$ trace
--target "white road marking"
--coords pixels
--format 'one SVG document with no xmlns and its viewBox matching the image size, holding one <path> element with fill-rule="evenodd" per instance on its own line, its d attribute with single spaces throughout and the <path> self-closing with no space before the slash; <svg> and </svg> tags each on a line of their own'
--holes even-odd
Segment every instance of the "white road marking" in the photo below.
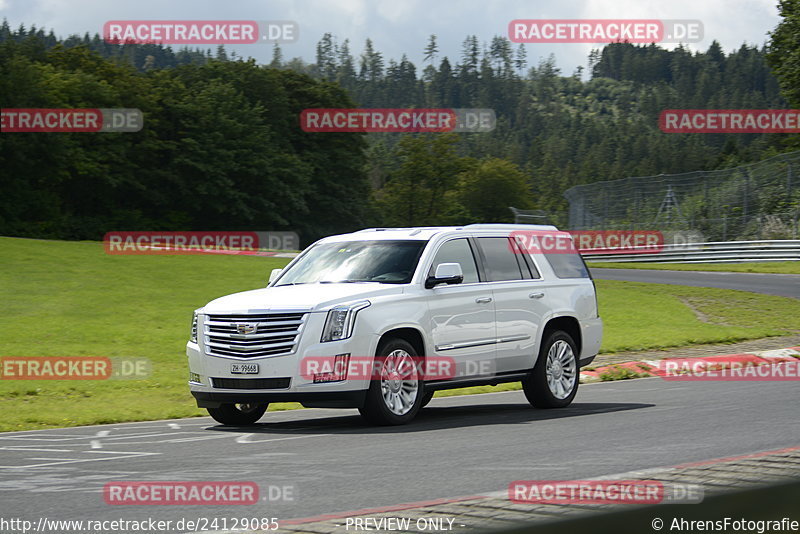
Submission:
<svg viewBox="0 0 800 534">
<path fill-rule="evenodd" d="M 5 440 L 13 440 L 36 441 L 57 442 L 61 441 L 80 440 L 88 438 L 92 436 L 76 436 L 72 435 L 74 436 L 57 438 L 53 439 L 49 438 L 24 437 L 10 436 L 0 436 L 0 441 Z"/>
<path fill-rule="evenodd" d="M 12 446 L 0 447 L 0 450 L 19 451 L 24 451 L 47 452 L 75 452 L 71 449 L 54 449 L 36 448 L 32 448 L 32 446 L 21 445 L 19 446 Z"/>
<path fill-rule="evenodd" d="M 259 443 L 278 441 L 288 440 L 331 436 L 331 434 L 310 435 L 304 436 L 296 436 L 281 438 L 277 438 L 258 440 L 252 440 L 253 433 L 249 433 L 240 436 L 235 439 L 236 443 L 244 444 Z"/>
<path fill-rule="evenodd" d="M 159 443 L 179 443 L 183 442 L 196 441 L 200 441 L 214 439 L 228 438 L 232 436 L 224 435 L 214 435 L 210 436 L 202 436 L 186 438 L 180 438 L 162 441 Z M 158 443 L 160 442 L 156 442 L 154 443 Z"/>
<path fill-rule="evenodd" d="M 117 452 L 114 457 L 95 458 L 87 459 L 64 459 L 42 458 L 26 458 L 30 460 L 56 460 L 44 463 L 16 466 L 6 466 L 0 465 L 0 469 L 20 469 L 31 468 L 46 467 L 76 463 L 83 463 L 100 461 L 117 460 L 143 456 L 156 455 L 161 453 L 137 452 Z M 82 451 L 86 453 L 99 452 L 103 451 Z"/>
<path fill-rule="evenodd" d="M 174 432 L 148 432 L 144 433 L 126 434 L 111 437 L 106 439 L 105 441 L 125 440 L 133 438 L 147 437 L 164 436 L 174 436 L 177 434 Z"/>
</svg>

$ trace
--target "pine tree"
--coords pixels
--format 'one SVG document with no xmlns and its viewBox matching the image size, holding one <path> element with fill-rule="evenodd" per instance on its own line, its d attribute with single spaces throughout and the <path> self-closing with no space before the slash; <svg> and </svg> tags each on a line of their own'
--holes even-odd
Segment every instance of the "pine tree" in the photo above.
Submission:
<svg viewBox="0 0 800 534">
<path fill-rule="evenodd" d="M 437 42 L 437 37 L 435 34 L 431 34 L 429 38 L 428 43 L 424 50 L 424 62 L 430 61 L 432 63 L 434 63 L 439 50 Z"/>
</svg>

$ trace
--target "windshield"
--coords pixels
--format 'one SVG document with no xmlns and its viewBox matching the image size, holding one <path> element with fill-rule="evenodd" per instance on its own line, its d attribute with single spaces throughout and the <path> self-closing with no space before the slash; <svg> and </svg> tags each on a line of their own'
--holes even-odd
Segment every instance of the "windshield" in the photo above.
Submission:
<svg viewBox="0 0 800 534">
<path fill-rule="evenodd" d="M 393 241 L 375 240 L 318 244 L 308 251 L 281 276 L 276 286 L 316 283 L 342 283 L 369 282 L 403 284 L 410 282 L 422 251 L 427 242 L 418 240 L 410 241 Z"/>
</svg>

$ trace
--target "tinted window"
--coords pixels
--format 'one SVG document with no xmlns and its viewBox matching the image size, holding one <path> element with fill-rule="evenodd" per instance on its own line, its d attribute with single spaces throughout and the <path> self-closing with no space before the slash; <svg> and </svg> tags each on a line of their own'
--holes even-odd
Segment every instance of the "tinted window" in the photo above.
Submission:
<svg viewBox="0 0 800 534">
<path fill-rule="evenodd" d="M 504 237 L 498 238 L 477 238 L 486 261 L 487 271 L 489 281 L 519 280 L 523 278 L 518 261 L 517 256 L 512 250 L 512 244 L 508 238 Z"/>
<path fill-rule="evenodd" d="M 444 263 L 460 263 L 464 277 L 463 283 L 475 283 L 479 281 L 476 265 L 471 248 L 467 239 L 456 239 L 447 242 L 439 248 L 437 252 L 428 275 L 433 276 L 438 265 Z"/>
<path fill-rule="evenodd" d="M 538 279 L 541 277 L 537 268 L 529 253 L 524 251 L 524 247 L 521 247 L 519 240 L 511 239 L 511 245 L 522 271 L 523 278 L 527 279 L 531 278 L 534 279 Z"/>
<path fill-rule="evenodd" d="M 559 253 L 555 254 L 544 254 L 558 278 L 589 278 L 590 276 L 587 268 L 581 256 L 574 253 Z"/>
<path fill-rule="evenodd" d="M 532 258 L 526 253 L 522 253 L 524 254 L 520 254 L 520 258 L 524 259 L 528 267 L 530 272 L 533 279 L 537 279 L 542 278 Z"/>
</svg>

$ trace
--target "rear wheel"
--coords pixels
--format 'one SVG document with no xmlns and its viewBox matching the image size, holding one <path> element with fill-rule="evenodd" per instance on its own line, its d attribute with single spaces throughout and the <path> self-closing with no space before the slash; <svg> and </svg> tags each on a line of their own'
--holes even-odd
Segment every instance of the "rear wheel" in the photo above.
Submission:
<svg viewBox="0 0 800 534">
<path fill-rule="evenodd" d="M 428 405 L 434 396 L 435 391 L 431 391 L 426 393 L 425 393 L 422 399 L 421 406 L 422 407 L 424 407 Z"/>
<path fill-rule="evenodd" d="M 559 408 L 568 406 L 574 398 L 577 392 L 579 380 L 577 353 L 575 342 L 565 331 L 555 331 L 548 335 L 541 347 L 539 356 L 533 370 L 523 382 L 523 389 L 526 397 L 533 406 L 539 408 Z"/>
<path fill-rule="evenodd" d="M 358 410 L 368 422 L 378 425 L 399 425 L 408 423 L 414 418 L 421 407 L 423 398 L 423 385 L 417 365 L 418 356 L 413 346 L 403 339 L 393 339 L 381 344 L 375 359 L 374 368 L 364 405 Z"/>
<path fill-rule="evenodd" d="M 211 417 L 221 424 L 235 426 L 252 425 L 260 419 L 268 408 L 268 404 L 223 404 L 218 408 L 206 408 Z"/>
</svg>

